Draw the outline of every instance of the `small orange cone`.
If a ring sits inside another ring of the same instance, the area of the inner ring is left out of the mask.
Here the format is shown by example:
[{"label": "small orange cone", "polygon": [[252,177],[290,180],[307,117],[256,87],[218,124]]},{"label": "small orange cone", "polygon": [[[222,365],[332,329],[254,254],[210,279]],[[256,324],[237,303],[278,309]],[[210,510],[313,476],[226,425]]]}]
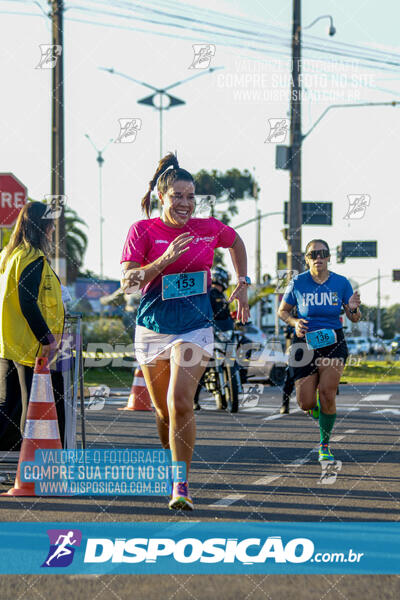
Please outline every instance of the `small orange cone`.
[{"label": "small orange cone", "polygon": [[128,400],[128,404],[124,407],[117,410],[147,411],[152,411],[152,406],[150,396],[146,386],[142,371],[139,367],[135,369],[134,377],[131,389],[131,393]]},{"label": "small orange cone", "polygon": [[20,476],[20,466],[22,462],[35,460],[35,449],[62,449],[59,432],[57,415],[47,357],[36,358],[36,360],[25,426],[14,487],[1,495],[18,496],[36,496],[34,482],[22,482]]}]

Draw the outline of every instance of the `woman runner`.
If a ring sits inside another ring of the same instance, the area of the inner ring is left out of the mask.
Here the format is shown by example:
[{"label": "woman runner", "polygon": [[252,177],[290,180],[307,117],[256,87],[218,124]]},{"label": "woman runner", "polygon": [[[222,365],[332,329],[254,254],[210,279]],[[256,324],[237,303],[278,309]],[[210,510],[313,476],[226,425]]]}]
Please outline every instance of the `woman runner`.
[{"label": "woman runner", "polygon": [[[188,475],[192,458],[196,431],[193,402],[198,383],[213,352],[212,312],[209,296],[211,281],[210,273],[215,247],[229,248],[238,282],[229,300],[237,300],[239,318],[244,323],[249,319],[247,261],[245,246],[240,237],[233,229],[214,218],[192,218],[195,207],[195,187],[192,175],[180,167],[176,156],[170,152],[160,162],[141,204],[147,218],[131,225],[124,247],[121,262],[123,266],[122,287],[127,292],[133,285],[143,290],[138,310],[135,340],[136,357],[141,366],[147,387],[156,410],[156,420],[162,447],[171,449],[172,461],[184,461],[186,465],[186,481],[174,482],[170,509],[193,510],[193,503],[188,491]],[[162,217],[150,219],[150,195],[156,184],[162,208]]]},{"label": "woman runner", "polygon": [[[323,240],[315,239],[307,243],[305,255],[306,263],[309,269],[293,278],[285,291],[278,313],[281,319],[295,328],[294,337],[289,360],[294,370],[297,400],[301,409],[308,412],[319,421],[320,435],[319,461],[333,461],[334,457],[329,447],[329,441],[336,417],[336,393],[348,354],[348,350],[339,316],[343,304],[347,317],[353,322],[358,322],[362,318],[359,310],[360,298],[358,291],[354,292],[348,278],[328,270],[330,255],[329,245]],[[298,319],[290,315],[293,306],[297,307]],[[317,386],[319,391],[319,399],[316,395]]]}]

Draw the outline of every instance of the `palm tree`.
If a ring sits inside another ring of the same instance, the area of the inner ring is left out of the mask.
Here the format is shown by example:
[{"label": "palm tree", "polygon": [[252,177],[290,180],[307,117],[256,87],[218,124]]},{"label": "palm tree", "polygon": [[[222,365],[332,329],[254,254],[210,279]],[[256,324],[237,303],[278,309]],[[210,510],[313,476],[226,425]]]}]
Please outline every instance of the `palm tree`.
[{"label": "palm tree", "polygon": [[79,217],[76,211],[69,207],[65,207],[65,211],[64,215],[65,221],[66,243],[67,273],[67,284],[69,285],[73,283],[79,275],[83,262],[88,243],[88,238],[86,233],[82,230],[81,225],[88,227],[84,220]]}]

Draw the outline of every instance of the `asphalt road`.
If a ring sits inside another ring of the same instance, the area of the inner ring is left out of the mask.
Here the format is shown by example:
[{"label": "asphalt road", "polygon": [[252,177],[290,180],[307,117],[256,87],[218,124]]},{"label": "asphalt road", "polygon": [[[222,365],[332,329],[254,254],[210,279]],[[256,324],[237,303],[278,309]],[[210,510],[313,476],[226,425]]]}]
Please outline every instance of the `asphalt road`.
[{"label": "asphalt road", "polygon": [[[243,407],[236,415],[216,410],[212,399],[203,393],[200,400],[203,409],[196,413],[197,439],[190,480],[196,510],[192,513],[168,511],[166,497],[24,498],[0,498],[0,520],[5,521],[85,521],[108,522],[205,520],[254,521],[396,521],[400,515],[400,443],[400,384],[384,385],[342,385],[337,399],[338,417],[333,434],[331,447],[338,462],[334,472],[324,480],[316,451],[319,440],[317,424],[298,409],[293,399],[290,415],[279,415],[281,396],[279,388],[265,387],[256,407]],[[279,599],[283,597],[301,599],[398,599],[400,595],[400,578],[396,576],[277,576],[124,576],[54,576],[1,576],[0,600],[59,599],[146,598],[209,598],[217,594],[220,598]],[[110,398],[102,411],[87,411],[87,431],[88,447],[142,448],[159,447],[153,413],[118,411],[118,407],[126,403],[126,398]]]}]

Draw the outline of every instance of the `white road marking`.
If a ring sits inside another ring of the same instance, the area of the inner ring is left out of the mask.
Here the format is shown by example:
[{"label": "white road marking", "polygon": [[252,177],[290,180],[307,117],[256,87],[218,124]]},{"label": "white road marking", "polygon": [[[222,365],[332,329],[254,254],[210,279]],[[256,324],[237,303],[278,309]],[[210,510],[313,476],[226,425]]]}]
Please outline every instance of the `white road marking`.
[{"label": "white road marking", "polygon": [[[283,417],[287,417],[287,415],[278,413],[280,414],[278,414],[272,415],[268,417],[266,417],[262,420],[274,420]],[[291,411],[290,410],[290,414],[298,413],[299,412],[304,412],[299,408],[298,408]]]},{"label": "white road marking", "polygon": [[302,465],[310,461],[310,458],[304,457],[296,459],[291,463],[285,466],[290,467],[297,467]]},{"label": "white road marking", "polygon": [[266,476],[255,481],[252,485],[267,485],[278,479],[282,477],[282,475],[278,474],[279,475]]},{"label": "white road marking", "polygon": [[384,408],[386,409],[377,410],[372,413],[373,414],[383,414],[388,413],[396,415],[400,415],[400,409],[396,408],[392,409]]},{"label": "white road marking", "polygon": [[245,495],[239,494],[233,494],[221,499],[216,502],[209,505],[209,507],[214,507],[227,506],[231,505],[235,502],[245,497]]},{"label": "white road marking", "polygon": [[268,417],[266,417],[262,420],[270,421],[268,420],[275,420],[280,418],[284,415],[278,414],[274,414],[276,415],[272,415]]},{"label": "white road marking", "polygon": [[254,413],[260,413],[271,412],[276,410],[276,407],[271,408],[267,407],[252,407],[248,408],[245,406],[240,406],[239,404],[239,412]]},{"label": "white road marking", "polygon": [[345,437],[345,435],[335,435],[330,438],[330,441],[334,442],[338,442],[344,439]]},{"label": "white road marking", "polygon": [[[400,407],[400,403],[396,404],[380,404],[380,409],[387,408],[398,408]],[[367,403],[366,405],[361,405],[361,409],[362,407],[364,409],[368,407]],[[377,407],[373,405],[369,407],[372,408],[377,408]]]},{"label": "white road marking", "polygon": [[374,402],[379,401],[387,401],[391,398],[392,394],[372,394],[362,398],[360,401],[362,402],[367,401]]},{"label": "white road marking", "polygon": [[347,430],[343,433],[348,434],[353,434],[357,432],[359,430],[357,429],[351,429]]}]

